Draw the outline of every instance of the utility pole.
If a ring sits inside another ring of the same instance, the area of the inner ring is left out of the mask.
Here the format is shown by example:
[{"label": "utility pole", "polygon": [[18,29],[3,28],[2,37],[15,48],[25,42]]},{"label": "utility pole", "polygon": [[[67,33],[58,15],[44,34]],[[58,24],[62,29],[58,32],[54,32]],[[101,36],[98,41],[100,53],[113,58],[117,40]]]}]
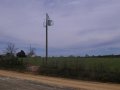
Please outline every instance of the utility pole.
[{"label": "utility pole", "polygon": [[46,60],[46,64],[47,63],[48,57],[48,19],[49,17],[47,13],[46,14],[46,58],[45,56]]},{"label": "utility pole", "polygon": [[46,12],[46,21],[45,25],[46,31],[46,54],[45,59],[47,64],[48,58],[48,26],[52,26],[52,20],[50,20],[49,16]]}]

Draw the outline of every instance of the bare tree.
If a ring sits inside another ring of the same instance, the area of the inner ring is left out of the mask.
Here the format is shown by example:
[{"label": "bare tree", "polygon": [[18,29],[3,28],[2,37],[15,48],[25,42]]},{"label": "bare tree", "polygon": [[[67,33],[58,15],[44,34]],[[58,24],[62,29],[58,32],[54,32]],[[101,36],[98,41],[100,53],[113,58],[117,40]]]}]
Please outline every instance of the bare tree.
[{"label": "bare tree", "polygon": [[35,48],[31,47],[31,44],[28,51],[28,56],[32,57],[33,56],[35,55]]},{"label": "bare tree", "polygon": [[5,48],[4,52],[6,55],[10,55],[14,56],[16,52],[17,48],[16,49],[15,44],[11,43],[8,43],[6,48]]}]

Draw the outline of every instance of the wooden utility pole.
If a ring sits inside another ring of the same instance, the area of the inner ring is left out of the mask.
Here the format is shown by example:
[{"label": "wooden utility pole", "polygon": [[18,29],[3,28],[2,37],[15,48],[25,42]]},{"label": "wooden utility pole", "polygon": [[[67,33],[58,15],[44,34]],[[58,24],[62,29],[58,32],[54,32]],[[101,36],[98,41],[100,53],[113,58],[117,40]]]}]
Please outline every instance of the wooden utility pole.
[{"label": "wooden utility pole", "polygon": [[46,12],[46,26],[45,24],[46,30],[46,54],[45,59],[47,64],[48,58],[48,26],[52,26],[52,20],[50,20],[49,16]]},{"label": "wooden utility pole", "polygon": [[46,14],[46,62],[47,64],[48,56],[48,14]]}]

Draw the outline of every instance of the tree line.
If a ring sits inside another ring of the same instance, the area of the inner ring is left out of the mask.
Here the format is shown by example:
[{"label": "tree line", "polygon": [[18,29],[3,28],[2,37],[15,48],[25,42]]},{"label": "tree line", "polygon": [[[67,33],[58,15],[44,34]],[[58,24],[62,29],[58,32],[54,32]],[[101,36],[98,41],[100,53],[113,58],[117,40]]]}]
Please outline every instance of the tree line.
[{"label": "tree line", "polygon": [[26,54],[24,50],[19,50],[21,51],[17,52],[18,48],[16,48],[15,44],[11,43],[8,43],[6,47],[3,51],[4,54],[0,55],[0,57],[5,56],[9,56],[16,57],[14,56],[18,57],[22,57],[20,58],[24,57],[22,58],[27,57],[31,57],[35,55],[35,48],[31,47],[31,44],[28,50],[28,54],[27,52]]}]

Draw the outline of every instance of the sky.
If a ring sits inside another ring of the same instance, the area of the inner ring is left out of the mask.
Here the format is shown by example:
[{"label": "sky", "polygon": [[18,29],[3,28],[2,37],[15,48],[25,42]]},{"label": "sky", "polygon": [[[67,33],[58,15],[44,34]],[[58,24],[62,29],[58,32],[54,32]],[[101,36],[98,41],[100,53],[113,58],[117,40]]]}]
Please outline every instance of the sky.
[{"label": "sky", "polygon": [[9,43],[14,43],[18,49],[18,51],[22,49],[26,50],[26,53],[30,45],[35,48],[36,48],[36,54],[42,56],[46,55],[45,54],[45,29],[44,25],[45,19],[45,14],[48,13],[51,20],[53,20],[54,24],[54,25],[49,27],[49,32],[48,30],[49,36],[49,56],[64,56],[71,55],[82,56],[87,54],[90,55],[101,55],[116,54],[120,54],[120,0],[0,0],[0,53],[2,53],[8,42]]}]

